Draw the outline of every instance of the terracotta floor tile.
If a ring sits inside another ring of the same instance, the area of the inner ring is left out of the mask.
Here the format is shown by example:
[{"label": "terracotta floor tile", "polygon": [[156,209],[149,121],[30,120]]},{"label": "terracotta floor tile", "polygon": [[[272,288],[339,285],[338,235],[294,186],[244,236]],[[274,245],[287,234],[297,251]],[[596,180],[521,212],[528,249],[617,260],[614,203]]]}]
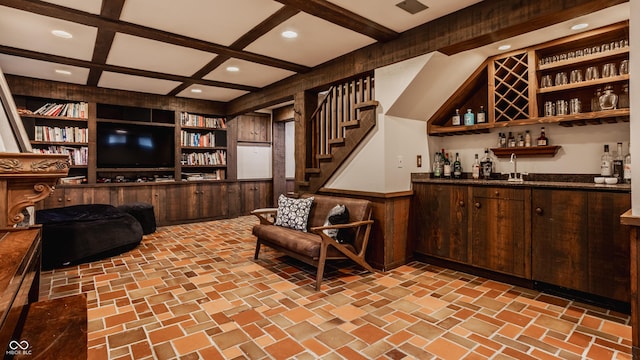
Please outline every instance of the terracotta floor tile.
[{"label": "terracotta floor tile", "polygon": [[590,357],[630,360],[630,329],[627,315],[522,288],[419,262],[412,262],[390,271],[371,274],[350,263],[346,268],[327,267],[321,292],[313,291],[315,269],[267,248],[254,260],[255,239],[250,228],[258,221],[249,216],[234,219],[161,227],[154,234],[146,235],[138,247],[122,255],[91,263],[42,273],[40,294],[42,299],[84,292],[88,299],[90,359],[159,359],[286,359],[427,359],[510,360],[523,358],[579,360]]}]

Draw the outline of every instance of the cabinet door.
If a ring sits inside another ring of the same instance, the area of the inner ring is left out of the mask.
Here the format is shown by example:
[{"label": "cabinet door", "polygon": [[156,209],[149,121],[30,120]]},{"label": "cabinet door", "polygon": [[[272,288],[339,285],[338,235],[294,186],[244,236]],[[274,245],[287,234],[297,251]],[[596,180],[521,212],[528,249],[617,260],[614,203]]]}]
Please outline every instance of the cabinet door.
[{"label": "cabinet door", "polygon": [[468,186],[414,183],[414,231],[416,238],[415,251],[422,254],[439,257],[461,262],[468,262],[469,251],[468,246]]},{"label": "cabinet door", "polygon": [[530,239],[530,190],[526,189],[486,187],[476,187],[472,189],[473,197],[472,218],[471,261],[472,265],[495,271],[526,278],[531,278],[530,254],[531,256]]},{"label": "cabinet door", "polygon": [[630,260],[629,256],[630,244],[630,232],[629,227],[620,224],[620,215],[631,207],[631,196],[627,193],[597,192],[588,192],[589,218],[588,235],[589,246],[588,251],[589,264],[588,269],[590,293],[626,302],[630,301]]},{"label": "cabinet door", "polygon": [[238,122],[238,141],[257,142],[271,142],[270,120],[270,116],[260,115],[241,115],[236,118]]},{"label": "cabinet door", "polygon": [[165,221],[169,224],[174,223],[178,223],[193,219],[197,219],[200,212],[198,199],[200,190],[196,183],[189,183],[185,184],[174,184],[166,187],[164,197],[165,201],[163,214]]},{"label": "cabinet door", "polygon": [[223,183],[203,183],[199,185],[199,191],[198,198],[200,214],[199,214],[201,218],[212,219],[216,219],[226,217],[228,216],[229,210],[227,205],[228,199],[227,184]]},{"label": "cabinet door", "polygon": [[273,206],[272,201],[272,185],[270,181],[248,181],[240,183],[240,194],[241,204],[240,215],[248,215],[252,210],[269,207]]},{"label": "cabinet door", "polygon": [[582,191],[535,189],[532,192],[532,206],[533,210],[532,227],[532,275],[534,280],[572,289],[589,292],[588,258],[589,251],[588,232],[588,218],[587,214],[588,204],[587,193]]}]

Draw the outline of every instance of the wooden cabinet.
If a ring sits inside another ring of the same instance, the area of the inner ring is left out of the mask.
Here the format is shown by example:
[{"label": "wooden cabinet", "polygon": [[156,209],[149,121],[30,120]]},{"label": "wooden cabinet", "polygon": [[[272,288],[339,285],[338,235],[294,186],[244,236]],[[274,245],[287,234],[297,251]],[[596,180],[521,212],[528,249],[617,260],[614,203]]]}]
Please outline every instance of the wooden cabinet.
[{"label": "wooden cabinet", "polygon": [[522,188],[472,187],[471,222],[471,265],[507,274],[525,278],[531,278],[530,259],[531,255],[530,234],[530,190]]},{"label": "wooden cabinet", "polygon": [[620,224],[620,215],[631,207],[629,193],[622,193],[595,191],[549,190],[534,190],[532,207],[534,212],[532,221],[533,227],[532,239],[533,279],[542,282],[626,302],[630,299],[629,268],[629,229]]},{"label": "wooden cabinet", "polygon": [[229,209],[229,217],[235,217],[249,214],[253,210],[261,208],[273,207],[273,183],[269,180],[255,180],[253,181],[242,181],[228,185],[227,189]]},{"label": "wooden cabinet", "polygon": [[238,122],[238,133],[237,140],[240,142],[267,143],[271,143],[271,120],[269,114],[260,114],[255,113],[251,114],[240,115],[234,119]]},{"label": "wooden cabinet", "polygon": [[461,185],[448,185],[416,183],[414,187],[413,217],[415,240],[415,251],[419,253],[465,263],[469,262],[468,233],[468,187]]},{"label": "wooden cabinet", "polygon": [[229,213],[228,208],[228,204],[227,183],[209,182],[186,182],[188,183],[164,185],[160,191],[160,198],[164,199],[163,204],[158,205],[161,207],[162,224],[171,224],[195,221],[206,219],[212,220],[227,217]]}]

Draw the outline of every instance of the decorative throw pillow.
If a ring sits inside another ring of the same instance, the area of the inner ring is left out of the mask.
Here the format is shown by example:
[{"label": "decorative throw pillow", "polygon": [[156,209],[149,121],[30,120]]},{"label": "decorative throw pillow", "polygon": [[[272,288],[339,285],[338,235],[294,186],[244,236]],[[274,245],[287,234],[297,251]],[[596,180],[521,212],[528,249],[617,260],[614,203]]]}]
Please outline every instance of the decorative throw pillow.
[{"label": "decorative throw pillow", "polygon": [[[348,210],[345,205],[337,205],[330,210],[327,216],[324,226],[340,224],[345,224],[349,223],[349,214]],[[327,229],[323,231],[326,235],[334,239],[340,243],[349,243],[353,242],[353,233],[352,229]]]},{"label": "decorative throw pillow", "polygon": [[278,199],[278,208],[276,216],[275,225],[289,228],[306,232],[307,230],[307,225],[309,214],[315,197],[300,199],[289,198],[281,194]]}]

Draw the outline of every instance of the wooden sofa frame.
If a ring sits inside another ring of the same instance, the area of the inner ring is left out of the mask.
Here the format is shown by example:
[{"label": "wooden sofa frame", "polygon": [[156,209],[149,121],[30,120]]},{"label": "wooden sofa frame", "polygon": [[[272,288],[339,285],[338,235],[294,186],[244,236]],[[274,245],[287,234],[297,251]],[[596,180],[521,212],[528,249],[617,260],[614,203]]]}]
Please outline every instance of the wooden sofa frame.
[{"label": "wooden sofa frame", "polygon": [[[367,200],[320,195],[304,195],[307,197],[314,196],[314,204],[310,213],[308,222],[309,232],[305,233],[299,230],[290,229],[274,225],[275,218],[277,214],[277,208],[257,209],[251,212],[260,219],[260,224],[254,226],[253,232],[257,239],[254,259],[258,259],[259,253],[262,243],[287,255],[317,268],[315,287],[316,291],[320,290],[326,261],[331,260],[343,260],[350,259],[370,272],[376,272],[365,260],[366,249],[374,220],[371,219],[372,211],[371,203]],[[350,223],[324,226],[324,222],[329,209],[338,204],[344,204],[350,212]],[[328,229],[353,229],[355,236],[354,244],[344,244],[340,243],[323,232]],[[306,251],[299,248],[300,243],[312,247],[314,251]],[[288,241],[282,241],[282,237],[287,237]],[[352,213],[352,209],[358,210]]]}]

